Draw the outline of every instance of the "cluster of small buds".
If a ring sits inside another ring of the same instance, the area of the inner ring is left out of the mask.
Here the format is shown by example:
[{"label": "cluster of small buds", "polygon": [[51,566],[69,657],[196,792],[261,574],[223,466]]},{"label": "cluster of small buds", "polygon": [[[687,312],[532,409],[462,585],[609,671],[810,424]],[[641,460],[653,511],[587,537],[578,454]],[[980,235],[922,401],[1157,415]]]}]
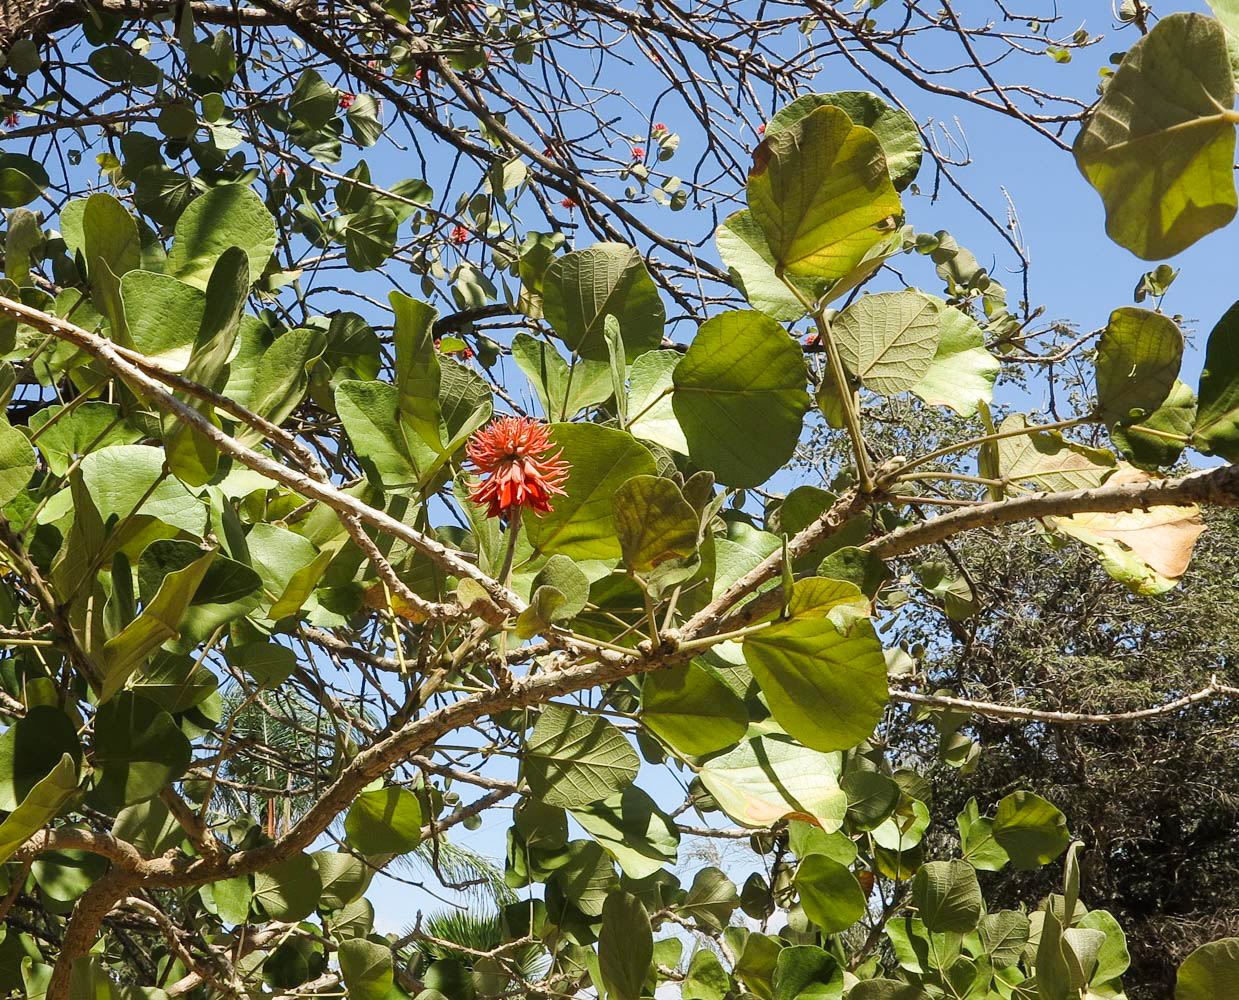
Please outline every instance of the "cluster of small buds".
[{"label": "cluster of small buds", "polygon": [[547,158],[554,159],[556,155],[554,149],[550,146],[545,146],[542,151],[542,155]]},{"label": "cluster of small buds", "polygon": [[655,137],[658,137],[667,132],[668,130],[666,125],[662,123],[655,123],[652,127],[652,132]]},{"label": "cluster of small buds", "polygon": [[338,104],[339,108],[346,110],[352,107],[356,100],[356,95],[348,92],[343,92],[339,95]]},{"label": "cluster of small buds", "polygon": [[565,197],[561,202],[561,206],[567,209],[571,210],[577,207],[577,202],[569,197]]},{"label": "cluster of small buds", "polygon": [[639,161],[644,160],[646,152],[645,147],[637,145],[632,147],[631,152],[632,159],[635,161]]},{"label": "cluster of small buds", "polygon": [[423,80],[424,76],[424,71],[421,67],[415,70],[414,79],[419,82]]},{"label": "cluster of small buds", "polygon": [[757,135],[764,135],[767,127],[765,123],[761,123],[757,128]]},{"label": "cluster of small buds", "polygon": [[367,68],[374,69],[378,68],[378,61],[373,59],[365,61]]},{"label": "cluster of small buds", "polygon": [[19,125],[19,115],[15,112],[11,112],[5,116],[3,123],[6,128],[13,128]]},{"label": "cluster of small buds", "polygon": [[458,245],[464,244],[469,240],[470,236],[468,229],[461,225],[457,225],[450,231],[450,238],[452,242]]},{"label": "cluster of small buds", "polygon": [[816,333],[811,333],[806,335],[803,342],[805,346],[813,346],[819,343],[819,335]]}]

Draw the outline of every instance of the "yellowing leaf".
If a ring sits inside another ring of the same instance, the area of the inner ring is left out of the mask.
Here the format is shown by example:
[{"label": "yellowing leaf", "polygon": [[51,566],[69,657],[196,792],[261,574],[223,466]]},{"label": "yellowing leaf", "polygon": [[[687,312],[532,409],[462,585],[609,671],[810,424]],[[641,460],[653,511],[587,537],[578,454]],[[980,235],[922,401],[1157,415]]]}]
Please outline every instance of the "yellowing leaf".
[{"label": "yellowing leaf", "polygon": [[[1158,594],[1173,588],[1187,568],[1195,542],[1205,528],[1198,506],[1177,506],[1161,505],[1142,510],[1112,513],[1084,513],[1065,518],[1048,518],[1055,529],[1079,540],[1097,552],[1107,573],[1139,594]],[[1151,481],[1147,474],[1128,466],[1123,466],[1107,482],[1114,485],[1135,484]]]}]

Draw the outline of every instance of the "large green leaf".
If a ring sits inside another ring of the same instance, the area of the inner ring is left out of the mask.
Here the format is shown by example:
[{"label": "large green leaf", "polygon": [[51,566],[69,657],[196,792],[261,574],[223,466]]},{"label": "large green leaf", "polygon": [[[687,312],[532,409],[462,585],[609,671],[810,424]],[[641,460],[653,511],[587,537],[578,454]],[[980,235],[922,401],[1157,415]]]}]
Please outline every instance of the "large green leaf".
[{"label": "large green leaf", "polygon": [[1106,229],[1111,238],[1143,259],[1154,260],[1173,256],[1210,232],[1228,223],[1236,213],[1236,194],[1233,176],[1235,144],[1234,81],[1223,29],[1215,19],[1196,13],[1172,13],[1163,18],[1126,53],[1073,147],[1078,167],[1100,194],[1106,208]]},{"label": "large green leaf", "polygon": [[322,886],[320,901],[323,909],[338,910],[360,899],[370,883],[374,873],[373,868],[362,859],[353,854],[340,851],[317,851],[313,855]]},{"label": "large green leaf", "polygon": [[606,799],[631,784],[639,769],[639,760],[635,751],[619,729],[603,718],[550,705],[543,712],[529,737],[523,771],[524,777],[534,794],[550,805],[570,808],[583,806]]},{"label": "large green leaf", "polygon": [[1221,1000],[1226,997],[1239,996],[1239,937],[1229,937],[1208,943],[1199,947],[1192,952],[1179,968],[1176,979],[1175,1000]]},{"label": "large green leaf", "polygon": [[812,854],[803,859],[796,870],[795,882],[806,916],[826,934],[833,934],[848,928],[863,916],[865,911],[865,895],[855,876],[847,867],[822,854]]},{"label": "large green leaf", "polygon": [[206,309],[206,296],[203,289],[167,275],[144,270],[131,270],[121,279],[120,288],[130,338],[134,348],[162,367],[175,372],[181,372],[188,362]]},{"label": "large green leaf", "polygon": [[628,431],[639,439],[651,441],[680,454],[688,454],[689,447],[683,431],[675,415],[672,396],[674,371],[682,356],[677,351],[661,350],[648,352],[637,358],[628,368]]},{"label": "large green leaf", "polygon": [[384,1000],[392,990],[394,973],[391,948],[362,938],[342,942],[338,951],[338,959],[342,978],[349,997],[355,1000]]},{"label": "large green leaf", "polygon": [[665,866],[674,866],[677,857],[680,835],[674,821],[662,811],[648,794],[631,783],[620,792],[614,793],[606,799],[571,809],[572,817],[616,859],[626,876],[642,880]]},{"label": "large green leaf", "polygon": [[191,756],[191,745],[170,715],[151,700],[123,690],[100,708],[95,717],[95,737],[92,763],[95,769],[94,797],[107,806],[115,809],[153,797],[188,768]]},{"label": "large green leaf", "polygon": [[616,892],[609,896],[603,906],[598,951],[599,967],[609,1000],[639,1000],[653,956],[653,940],[649,917],[640,900],[628,892]]},{"label": "large green leaf", "polygon": [[105,644],[103,650],[104,674],[99,699],[101,703],[113,696],[147,657],[167,641],[178,637],[182,619],[216,555],[215,549],[203,553],[187,566],[167,573],[163,578],[156,595],[143,607],[141,613]]},{"label": "large green leaf", "polygon": [[33,705],[24,717],[16,720],[0,737],[0,811],[14,811],[39,782],[55,769],[64,755],[70,755],[76,767],[81,762],[82,750],[73,722],[66,713],[51,705]]},{"label": "large green leaf", "polygon": [[127,345],[124,309],[120,298],[120,281],[124,274],[141,266],[141,250],[137,223],[121,203],[109,194],[98,192],[86,199],[81,216],[81,233],[90,282],[92,300],[99,311],[110,320],[113,339]]},{"label": "large green leaf", "polygon": [[345,820],[346,840],[351,847],[363,854],[383,854],[408,853],[421,841],[422,811],[416,795],[396,785],[362,792],[352,803]]},{"label": "large green leaf", "polygon": [[673,409],[687,440],[692,462],[715,473],[725,485],[747,487],[759,485],[788,461],[794,451],[810,401],[806,391],[807,375],[801,350],[781,326],[765,314],[754,311],[736,311],[716,315],[703,324],[674,373]]},{"label": "large green leaf", "polygon": [[1206,454],[1217,454],[1231,462],[1239,460],[1239,302],[1235,302],[1221,317],[1210,333],[1198,393],[1199,398],[1195,429],[1192,436],[1194,446]]},{"label": "large green leaf", "polygon": [[1175,322],[1163,314],[1134,307],[1123,307],[1113,311],[1099,344],[1096,365],[1099,416],[1108,423],[1138,423],[1162,405],[1176,381],[1182,359],[1184,344],[1183,336]]},{"label": "large green leaf", "polygon": [[965,933],[972,931],[977,925],[983,910],[983,900],[975,869],[966,860],[930,861],[918,871],[912,883],[912,900],[924,925],[932,932],[947,931]]},{"label": "large green leaf", "polygon": [[831,1000],[842,995],[843,971],[835,957],[821,948],[811,945],[793,945],[782,949],[777,957],[773,979],[772,1000],[796,1000],[800,998],[820,1000]]},{"label": "large green leaf", "polygon": [[0,863],[6,861],[26,840],[49,822],[77,789],[78,779],[78,768],[72,756],[65,752],[50,773],[36,783],[17,806],[0,824]]},{"label": "large green leaf", "polygon": [[[281,424],[301,402],[308,386],[310,369],[322,355],[326,345],[326,337],[322,331],[300,328],[289,331],[276,339],[262,354],[247,396],[243,402],[249,409],[276,425]],[[244,444],[253,444],[263,439],[262,432],[243,425],[236,433],[236,438]]]},{"label": "large green leaf", "polygon": [[646,673],[642,683],[641,700],[641,719],[647,727],[681,753],[696,756],[712,753],[733,745],[744,735],[748,724],[748,714],[744,704],[728,686],[706,667],[695,661]]},{"label": "large green leaf", "polygon": [[821,106],[832,105],[844,110],[854,124],[863,126],[874,132],[881,145],[894,188],[899,192],[911,183],[919,171],[923,150],[916,123],[906,112],[894,107],[873,92],[859,91],[843,91],[831,93],[804,95],[779,110],[768,123],[765,134],[769,136],[796,123]]},{"label": "large green leaf", "polygon": [[7,420],[0,418],[0,506],[6,505],[26,489],[35,470],[36,456],[28,438],[20,431],[10,425]]},{"label": "large green leaf", "polygon": [[[886,660],[871,622],[857,613],[856,604],[866,602],[855,584],[812,578],[796,584],[790,617],[749,635],[743,643],[745,659],[763,691],[776,721],[805,746],[822,751],[850,749],[870,735],[887,703]],[[831,608],[845,604],[842,614],[830,615]]]},{"label": "large green leaf", "polygon": [[240,246],[247,256],[249,284],[257,279],[265,269],[276,244],[275,222],[263,201],[252,189],[241,185],[225,184],[214,188],[192,201],[175,223],[173,246],[168,256],[167,273],[204,290],[218,259],[229,247]]},{"label": "large green leaf", "polygon": [[395,320],[393,338],[396,355],[396,383],[400,419],[405,428],[419,437],[429,447],[437,451],[443,445],[439,426],[442,371],[434,341],[433,324],[438,314],[435,308],[394,290],[389,296]]},{"label": "large green leaf", "polygon": [[590,423],[578,424],[553,424],[551,435],[554,446],[571,466],[564,488],[566,495],[554,497],[553,511],[543,516],[527,518],[525,523],[530,541],[537,551],[548,554],[561,553],[576,559],[616,559],[622,552],[612,513],[612,496],[622,483],[637,475],[653,475],[656,471],[653,455],[628,433]]},{"label": "large green leaf", "polygon": [[758,736],[741,743],[738,747],[707,762],[700,772],[700,778],[723,812],[742,825],[761,828],[787,817],[803,819],[819,825],[829,833],[840,828],[847,808],[847,796],[838,786],[839,755],[820,753],[778,736]]},{"label": "large green leaf", "polygon": [[612,515],[626,566],[637,573],[646,573],[667,560],[690,556],[697,549],[698,515],[672,480],[655,476],[636,476],[618,485],[612,496]]},{"label": "large green leaf", "polygon": [[626,244],[602,243],[555,259],[546,272],[543,282],[543,311],[546,319],[571,350],[588,359],[607,361],[608,355],[604,333],[604,317],[611,314],[618,320],[627,361],[661,345],[666,311],[639,252]]},{"label": "large green leaf", "polygon": [[880,395],[891,395],[912,389],[927,375],[936,356],[940,335],[940,301],[912,289],[864,296],[845,309],[834,321],[832,332],[845,366],[867,388]]},{"label": "large green leaf", "polygon": [[1055,859],[1066,849],[1071,839],[1063,813],[1049,802],[1031,792],[1019,791],[1006,796],[999,802],[993,825],[993,837],[1010,857],[1013,867],[1022,870],[1034,869]]},{"label": "large green leaf", "polygon": [[767,137],[757,149],[747,183],[748,207],[764,234],[777,270],[787,274],[836,280],[842,278],[858,264],[868,250],[883,237],[882,224],[901,213],[900,199],[893,188],[878,138],[869,129],[853,124],[847,113],[837,107],[820,107],[789,127]]},{"label": "large green leaf", "polygon": [[44,167],[37,161],[23,154],[12,152],[0,153],[0,208],[13,209],[27,204],[37,198],[40,192],[49,185],[50,179]]},{"label": "large green leaf", "polygon": [[311,855],[297,854],[255,874],[254,879],[253,898],[272,920],[294,922],[302,920],[316,909],[321,891],[321,882],[315,861]]},{"label": "large green leaf", "polygon": [[718,931],[728,926],[732,914],[739,904],[739,896],[733,882],[718,868],[709,866],[697,871],[687,895],[679,908],[680,915],[693,920],[698,926]]},{"label": "large green leaf", "polygon": [[418,473],[399,420],[399,394],[396,387],[385,382],[346,380],[336,386],[335,403],[341,422],[366,475],[374,484],[389,490],[409,487],[417,483]]},{"label": "large green leaf", "polygon": [[994,384],[1001,364],[985,347],[984,334],[974,319],[956,307],[939,302],[939,338],[935,355],[923,377],[911,390],[928,404],[948,406],[962,417],[969,417],[976,413],[979,402],[989,404],[992,400]]}]

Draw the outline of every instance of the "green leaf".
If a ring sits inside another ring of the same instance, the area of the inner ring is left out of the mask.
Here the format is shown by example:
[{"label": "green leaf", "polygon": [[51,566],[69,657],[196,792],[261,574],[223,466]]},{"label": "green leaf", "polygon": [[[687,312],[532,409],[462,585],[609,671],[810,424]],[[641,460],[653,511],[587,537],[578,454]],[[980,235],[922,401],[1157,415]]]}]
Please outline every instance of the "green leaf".
[{"label": "green leaf", "polygon": [[693,756],[701,756],[732,746],[743,737],[748,725],[748,714],[743,702],[720,678],[696,660],[647,673],[642,681],[641,698],[641,716],[643,724],[681,753]]},{"label": "green leaf", "polygon": [[626,566],[637,573],[646,573],[668,559],[687,557],[697,550],[698,516],[672,480],[655,476],[636,476],[618,485],[612,496],[612,515]]},{"label": "green leaf", "polygon": [[894,189],[901,191],[911,183],[919,171],[923,150],[916,123],[906,112],[892,106],[874,93],[862,91],[844,91],[832,93],[805,95],[785,106],[772,117],[765,132],[768,136],[796,123],[821,106],[832,105],[844,110],[854,124],[863,126],[873,131],[881,145]]},{"label": "green leaf", "polygon": [[1196,13],[1172,13],[1163,18],[1126,53],[1073,147],[1077,165],[1102,198],[1106,208],[1106,230],[1112,239],[1146,261],[1171,257],[1232,219],[1237,209],[1233,172],[1235,147],[1234,82],[1223,29],[1215,19]]},{"label": "green leaf", "polygon": [[[1197,421],[1197,400],[1194,392],[1181,381],[1176,380],[1162,405],[1150,415],[1134,425],[1111,427],[1111,438],[1123,457],[1136,467],[1149,471],[1174,465],[1193,436],[1193,429]],[[1144,433],[1142,428],[1148,428],[1151,433]]]},{"label": "green leaf", "polygon": [[565,897],[585,915],[596,918],[601,915],[606,899],[617,889],[618,882],[611,859],[597,842],[577,840],[567,845],[568,858],[555,872],[550,884],[560,889]]},{"label": "green leaf", "polygon": [[[13,209],[23,206],[33,201],[50,183],[50,179],[44,167],[31,157],[18,153],[6,152],[0,154],[0,208]],[[13,45],[20,44],[21,39]]]},{"label": "green leaf", "polygon": [[688,454],[689,446],[675,415],[672,396],[674,371],[682,356],[677,351],[660,351],[645,352],[632,363],[628,371],[628,406],[629,418],[628,431],[640,439],[651,441],[679,454]]},{"label": "green leaf", "polygon": [[679,915],[692,920],[700,927],[712,929],[718,931],[728,926],[732,914],[739,904],[739,898],[735,885],[722,871],[715,867],[710,866],[700,869],[695,875],[691,886],[679,909]]},{"label": "green leaf", "polygon": [[980,816],[975,797],[971,798],[957,817],[957,826],[960,833],[962,854],[964,859],[972,864],[977,870],[988,871],[998,871],[1005,867],[1009,860],[1007,853],[995,840],[993,834],[993,820]]},{"label": "green leaf", "polygon": [[[308,386],[310,369],[322,355],[326,345],[326,338],[323,331],[302,328],[289,331],[280,336],[263,352],[245,403],[249,409],[277,425],[281,424],[301,402]],[[241,443],[253,445],[263,438],[262,432],[244,426],[234,435]]]},{"label": "green leaf", "polygon": [[1061,811],[1044,799],[1030,792],[1018,791],[1007,796],[999,802],[993,826],[994,838],[1010,857],[1013,867],[1019,870],[1032,870],[1057,858],[1066,848],[1070,840],[1065,817]]},{"label": "green leaf", "polygon": [[20,431],[10,425],[6,418],[0,421],[0,507],[8,504],[26,489],[35,470],[36,456],[28,438]]},{"label": "green leaf", "polygon": [[104,675],[98,702],[103,703],[119,691],[133,672],[157,649],[169,640],[177,638],[182,619],[216,555],[215,550],[209,550],[183,568],[169,572],[164,576],[157,593],[145,606],[140,614],[103,646]]},{"label": "green leaf", "polygon": [[759,485],[788,461],[793,454],[810,401],[806,391],[807,374],[800,348],[774,320],[756,311],[735,311],[714,316],[703,324],[674,373],[673,411],[684,432],[692,462],[715,473],[722,484],[747,487]]},{"label": "green leaf", "polygon": [[[774,258],[763,230],[748,209],[732,213],[715,231],[715,241],[720,257],[732,275],[732,281],[743,293],[751,306],[781,323],[793,323],[807,314],[802,300],[779,278]],[[798,289],[804,299],[814,303],[820,298],[827,282],[822,278],[787,275],[787,279]]]},{"label": "green leaf", "polygon": [[795,945],[781,949],[777,957],[773,979],[773,1000],[836,1000],[842,996],[843,972],[835,957],[820,948],[810,945]]},{"label": "green leaf", "polygon": [[1239,995],[1239,937],[1230,937],[1208,943],[1195,949],[1181,965],[1176,976],[1175,1000],[1221,1000],[1221,998]]},{"label": "green leaf", "polygon": [[253,898],[272,920],[292,922],[300,921],[313,912],[318,903],[321,890],[321,882],[313,856],[304,854],[297,854],[255,874],[254,881]]},{"label": "green leaf", "polygon": [[675,865],[680,837],[677,826],[642,789],[632,784],[603,800],[571,809],[572,817],[614,857],[626,875],[634,879],[643,879],[664,867]]},{"label": "green leaf", "polygon": [[637,754],[619,729],[603,718],[573,711],[556,706],[547,706],[529,737],[524,763],[523,774],[532,791],[549,805],[570,808],[584,806],[607,798],[632,783],[640,766]]},{"label": "green leaf", "polygon": [[113,836],[132,844],[147,856],[157,856],[179,845],[186,834],[160,798],[154,798],[126,807],[118,812],[111,831]]},{"label": "green leaf", "polygon": [[422,811],[416,795],[396,785],[362,792],[351,804],[345,820],[346,840],[351,847],[363,854],[402,854],[413,850],[421,840]]},{"label": "green leaf", "polygon": [[853,124],[845,112],[835,107],[821,107],[785,129],[768,136],[756,150],[747,185],[749,209],[765,235],[777,270],[792,275],[836,280],[845,276],[859,263],[869,249],[883,238],[882,223],[901,212],[900,199],[893,188],[879,140],[871,130]]},{"label": "green leaf", "polygon": [[[552,345],[521,332],[512,339],[512,358],[530,380],[548,420],[566,420],[574,416],[583,408],[603,402],[613,394],[608,362],[578,360],[571,368]],[[636,390],[634,386],[631,413],[640,412],[635,400]],[[678,361],[679,354],[666,351]],[[634,380],[636,375],[637,358],[633,371]]]},{"label": "green leaf", "polygon": [[176,222],[173,245],[168,257],[167,273],[204,290],[218,259],[229,247],[240,246],[248,257],[248,285],[259,278],[265,269],[276,244],[275,222],[262,200],[252,189],[240,185],[223,185],[212,189],[191,202]]},{"label": "green leaf", "polygon": [[845,367],[867,388],[880,395],[892,395],[912,389],[927,375],[938,350],[941,320],[940,301],[912,289],[863,296],[839,314],[833,325],[832,331]]},{"label": "green leaf", "polygon": [[616,559],[622,552],[612,513],[611,497],[621,484],[637,475],[653,475],[656,471],[652,453],[627,433],[590,423],[578,424],[552,424],[551,435],[554,446],[572,467],[563,487],[567,495],[555,497],[553,511],[540,517],[526,519],[527,532],[531,543],[537,551],[548,554],[560,553],[575,559]]},{"label": "green leaf", "polygon": [[434,344],[433,325],[438,314],[435,308],[394,290],[389,296],[395,319],[393,338],[396,354],[396,382],[400,418],[403,425],[418,435],[425,444],[436,451],[443,447],[440,432],[440,396],[442,385],[442,370]]},{"label": "green leaf", "polygon": [[342,978],[349,997],[355,1000],[384,1000],[392,990],[394,973],[391,948],[362,938],[343,941],[339,946],[338,959]]},{"label": "green leaf", "polygon": [[811,854],[802,860],[796,870],[795,883],[805,915],[825,934],[833,934],[847,929],[864,915],[866,904],[865,895],[854,874],[845,866],[822,854]]},{"label": "green leaf", "polygon": [[871,830],[883,822],[897,806],[901,793],[899,786],[893,779],[875,771],[855,770],[845,775],[840,783],[848,797],[848,817],[853,828],[861,830]]},{"label": "green leaf", "polygon": [[969,417],[976,413],[979,401],[987,404],[992,401],[994,383],[1000,368],[1000,362],[984,348],[985,336],[974,319],[954,306],[939,303],[939,337],[936,352],[925,375],[911,390],[928,404],[949,406],[962,417]]},{"label": "green leaf", "polygon": [[928,995],[919,986],[885,978],[877,978],[858,982],[848,994],[848,1000],[928,1000]]},{"label": "green leaf", "polygon": [[530,605],[517,619],[517,633],[522,638],[529,638],[558,621],[568,621],[580,614],[589,599],[589,579],[573,560],[564,555],[555,555],[550,558],[535,577],[531,589]]},{"label": "green leaf", "polygon": [[120,281],[123,275],[141,266],[141,250],[137,223],[121,203],[110,195],[100,192],[92,195],[85,201],[81,218],[83,250],[90,278],[91,296],[96,308],[109,319],[114,340],[127,345],[124,310],[120,298]]},{"label": "green leaf", "polygon": [[785,817],[804,819],[831,833],[841,827],[847,806],[847,796],[838,785],[840,759],[837,754],[823,754],[774,735],[748,739],[733,750],[709,760],[698,774],[721,810],[742,826],[765,828]]},{"label": "green leaf", "polygon": [[602,908],[602,923],[599,935],[598,955],[599,967],[609,1000],[639,1000],[653,957],[653,940],[649,917],[640,900],[628,892],[615,892],[608,897]]},{"label": "green leaf", "polygon": [[108,807],[117,809],[153,797],[188,768],[191,756],[191,745],[171,716],[152,701],[128,691],[123,691],[101,706],[95,717],[95,737],[92,763],[95,769],[95,785],[93,796]]},{"label": "green leaf", "polygon": [[363,860],[349,853],[323,850],[312,854],[321,882],[320,907],[330,910],[338,910],[361,898],[372,879],[373,869]]},{"label": "green leaf", "polygon": [[348,217],[343,233],[346,261],[354,271],[363,272],[377,269],[394,253],[398,233],[399,221],[397,214],[374,199],[368,202],[362,210]]},{"label": "green leaf", "polygon": [[[791,617],[747,636],[743,642],[744,656],[781,727],[809,748],[821,751],[849,749],[870,735],[887,703],[886,660],[870,620],[856,616],[858,604],[868,604],[854,584],[811,578],[797,582],[790,611]],[[841,611],[830,616],[831,609],[842,606]]]},{"label": "green leaf", "polygon": [[50,705],[33,705],[24,717],[16,720],[0,737],[0,810],[12,812],[47,775],[55,769],[65,755],[72,757],[75,767],[81,764],[82,750],[74,724],[66,713]]},{"label": "green leaf", "polygon": [[1021,957],[1029,936],[1029,920],[1026,914],[1013,910],[1001,910],[981,917],[978,928],[980,942],[985,953],[989,955],[995,969],[1004,969],[1015,965]]},{"label": "green leaf", "polygon": [[65,752],[53,769],[33,786],[20,803],[0,824],[0,863],[4,862],[31,836],[46,825],[76,791],[78,782],[78,767],[71,755]]},{"label": "green leaf", "polygon": [[723,1000],[731,988],[731,979],[713,952],[705,947],[700,947],[693,953],[686,976],[681,985],[681,1000]]},{"label": "green leaf", "polygon": [[353,105],[346,110],[345,116],[354,140],[363,147],[372,146],[383,133],[384,129],[379,113],[379,105],[375,98],[368,94],[356,95]]},{"label": "green leaf", "polygon": [[543,311],[546,319],[571,350],[588,360],[607,361],[608,354],[604,336],[604,317],[611,314],[618,320],[628,362],[647,351],[658,348],[662,340],[665,312],[656,288],[639,253],[632,247],[617,243],[600,243],[584,250],[574,251],[556,259],[547,269],[543,282]]},{"label": "green leaf", "polygon": [[399,393],[395,386],[383,382],[346,380],[337,385],[335,391],[335,405],[341,421],[361,465],[370,481],[387,490],[410,487],[418,481],[417,468],[398,417]]},{"label": "green leaf", "polygon": [[[1018,434],[998,440],[997,446],[1001,475],[1014,482],[1031,480],[1044,489],[1056,491],[1096,487],[1115,469],[1115,460],[1112,453],[1069,441],[1056,431],[1038,431],[1032,433]],[[1027,419],[1023,414],[1012,414],[1003,420],[998,429],[999,433],[1010,433],[1029,426]]]},{"label": "green leaf", "polygon": [[1126,937],[1117,920],[1107,910],[1091,910],[1076,923],[1078,927],[1098,931],[1106,936],[1097,953],[1097,965],[1092,975],[1092,981],[1100,983],[1104,983],[1116,980],[1127,971],[1131,963]]},{"label": "green leaf", "polygon": [[1210,333],[1198,392],[1199,398],[1197,418],[1192,440],[1195,447],[1206,454],[1215,454],[1233,462],[1239,460],[1239,301],[1227,310]]},{"label": "green leaf", "polygon": [[1124,307],[1113,311],[1099,344],[1096,365],[1099,415],[1105,422],[1123,424],[1138,423],[1162,405],[1176,382],[1184,347],[1183,335],[1173,320],[1163,314],[1133,307]]},{"label": "green leaf", "polygon": [[298,123],[308,129],[320,129],[335,117],[338,100],[338,96],[335,90],[325,82],[319,73],[312,69],[302,71],[289,98],[288,114]]},{"label": "green leaf", "polygon": [[983,910],[983,901],[975,870],[966,860],[930,861],[918,871],[912,882],[912,902],[917,908],[919,917],[929,931],[966,933],[976,928]]},{"label": "green leaf", "polygon": [[134,348],[162,367],[175,372],[183,371],[189,360],[206,309],[206,295],[202,289],[167,275],[143,270],[132,270],[122,277],[120,287],[130,337]]}]

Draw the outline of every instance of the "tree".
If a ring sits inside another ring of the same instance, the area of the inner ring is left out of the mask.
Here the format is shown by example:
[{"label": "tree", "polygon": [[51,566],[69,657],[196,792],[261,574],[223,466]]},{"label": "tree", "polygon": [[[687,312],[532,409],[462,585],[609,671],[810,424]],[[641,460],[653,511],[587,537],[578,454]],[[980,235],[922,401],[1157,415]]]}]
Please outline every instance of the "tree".
[{"label": "tree", "polygon": [[[1083,337],[1039,322],[1017,227],[998,224],[901,96],[906,91],[1012,120],[1074,160],[1103,201],[1108,236],[1146,261],[1173,257],[1234,216],[1234,13],[1154,15],[1141,1],[1122,7],[1130,44],[1096,100],[994,77],[1027,57],[1063,63],[1102,39],[993,6],[994,23],[967,24],[952,7],[700,4],[307,4],[49,0],[7,8],[0,23],[8,146],[0,156],[5,274],[0,290],[2,645],[0,988],[29,997],[335,995],[381,1000],[596,994],[631,1000],[668,988],[684,997],[1122,997],[1130,959],[1120,921],[1095,903],[1082,859],[1102,841],[1021,780],[1027,769],[975,768],[953,834],[931,815],[933,765],[906,706],[933,711],[947,760],[967,769],[993,717],[1056,733],[1063,724],[1124,725],[1123,702],[1040,707],[1049,685],[940,693],[980,596],[968,573],[1013,525],[1035,525],[1054,551],[1043,572],[1065,581],[1083,553],[1142,600],[1175,588],[1204,526],[1200,509],[1239,506],[1234,466],[1171,472],[1188,449],[1232,461],[1239,452],[1238,305],[1216,320],[1196,387],[1179,378],[1186,344],[1178,320],[1157,309],[1117,304],[1105,328]],[[506,896],[466,920],[417,922],[400,936],[375,933],[370,880],[415,856],[449,889],[490,877],[452,838],[478,822],[507,828]],[[916,232],[921,186],[932,197],[949,187],[991,224],[1023,287],[1015,297],[947,231]],[[1177,1000],[1226,995],[1239,975],[1239,938],[1223,937],[1196,948],[1177,969]],[[668,871],[687,835],[751,843],[754,858],[741,885],[708,864],[683,883]],[[1013,399],[1053,364],[1080,373],[1065,401],[993,422],[994,386],[1003,371]],[[839,456],[828,485],[784,490],[784,469],[810,433],[825,434]],[[1222,675],[1137,708],[1141,719],[1213,710],[1239,691]],[[852,67],[868,89],[816,93],[812,80],[823,60]],[[1175,270],[1150,270],[1138,294],[1161,300]]]}]

